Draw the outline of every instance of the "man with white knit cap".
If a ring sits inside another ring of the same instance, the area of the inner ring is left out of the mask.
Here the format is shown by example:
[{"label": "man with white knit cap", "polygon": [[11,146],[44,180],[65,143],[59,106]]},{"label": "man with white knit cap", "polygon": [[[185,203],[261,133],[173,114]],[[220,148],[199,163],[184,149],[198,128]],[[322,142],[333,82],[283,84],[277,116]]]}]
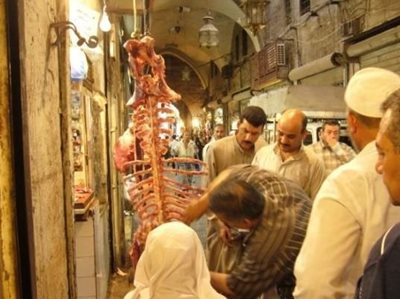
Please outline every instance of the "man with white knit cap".
[{"label": "man with white knit cap", "polygon": [[383,115],[380,109],[381,103],[400,87],[400,77],[396,74],[387,70],[373,67],[360,70],[350,79],[345,92],[345,100],[347,107],[347,114],[348,130],[354,146],[358,150],[358,154],[353,160],[333,171],[327,178],[321,187],[314,202],[306,235],[303,245],[295,264],[295,274],[297,281],[294,297],[298,299],[353,298],[357,279],[361,274],[371,248],[375,242],[389,227],[400,219],[400,208],[390,205],[389,196],[381,178],[374,169],[377,158],[377,152],[374,141],[379,128],[380,119]]}]

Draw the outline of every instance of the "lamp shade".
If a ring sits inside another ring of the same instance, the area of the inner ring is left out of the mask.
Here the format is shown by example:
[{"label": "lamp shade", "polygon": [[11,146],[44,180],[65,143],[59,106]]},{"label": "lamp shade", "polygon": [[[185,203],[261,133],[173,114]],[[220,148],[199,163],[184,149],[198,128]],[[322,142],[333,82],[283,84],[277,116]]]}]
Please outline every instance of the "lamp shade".
[{"label": "lamp shade", "polygon": [[210,15],[209,14],[205,16],[204,15],[203,20],[205,24],[199,29],[199,39],[200,47],[213,47],[218,45],[219,43],[218,34],[219,30],[214,26],[212,22],[215,19]]},{"label": "lamp shade", "polygon": [[249,26],[252,30],[255,34],[257,31],[265,26],[267,22],[267,7],[268,1],[266,0],[247,0],[246,4],[246,8],[247,22]]}]

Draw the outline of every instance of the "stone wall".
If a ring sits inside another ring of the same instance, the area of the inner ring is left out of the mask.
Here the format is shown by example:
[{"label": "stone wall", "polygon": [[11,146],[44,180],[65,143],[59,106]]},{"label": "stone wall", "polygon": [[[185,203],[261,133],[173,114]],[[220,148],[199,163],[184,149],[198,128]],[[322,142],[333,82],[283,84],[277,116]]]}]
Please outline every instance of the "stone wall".
[{"label": "stone wall", "polygon": [[67,66],[66,55],[57,56],[63,45],[53,47],[50,43],[54,35],[49,29],[52,22],[66,20],[66,5],[64,1],[48,0],[29,0],[20,2],[19,12],[20,18],[20,51],[22,98],[21,97],[24,122],[24,151],[26,170],[26,193],[31,205],[28,218],[35,251],[31,253],[34,270],[32,274],[35,280],[34,293],[35,298],[69,298],[67,251],[66,217],[64,191],[64,177],[63,168],[69,165],[63,165],[62,149],[64,134],[61,127],[62,117],[69,117],[60,113],[62,104],[60,100],[63,87],[68,82],[59,82],[60,78],[65,78],[61,65]]},{"label": "stone wall", "polygon": [[[347,0],[334,2],[326,0],[311,0],[310,12],[300,15],[298,0],[282,1],[283,0],[270,1],[269,10],[269,19],[267,31],[264,35],[264,43],[269,40],[275,40],[281,38],[293,42],[293,51],[291,54],[295,62],[294,68],[300,66],[325,56],[331,52],[343,52],[343,41],[352,36],[344,33],[344,25],[361,17],[361,31],[365,31],[397,17],[400,15],[400,2],[396,0]],[[290,2],[290,15],[291,23],[287,23],[287,10],[285,2]]]}]

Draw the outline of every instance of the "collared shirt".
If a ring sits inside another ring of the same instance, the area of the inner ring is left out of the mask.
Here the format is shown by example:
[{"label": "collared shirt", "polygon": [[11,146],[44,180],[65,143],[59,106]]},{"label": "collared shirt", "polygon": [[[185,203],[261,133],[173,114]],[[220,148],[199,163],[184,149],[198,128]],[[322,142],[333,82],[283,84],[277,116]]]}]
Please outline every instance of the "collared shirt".
[{"label": "collared shirt", "polygon": [[266,144],[265,140],[261,136],[256,142],[253,151],[244,151],[240,146],[237,140],[235,135],[222,138],[210,144],[205,160],[208,166],[209,176],[209,183],[221,172],[230,166],[240,164],[250,164],[253,159],[255,154],[260,148]]},{"label": "collared shirt", "polygon": [[203,147],[202,152],[203,161],[205,161],[207,152],[208,152],[208,149],[211,144],[212,143],[216,141],[216,140],[213,136],[210,141]]},{"label": "collared shirt", "polygon": [[175,139],[174,139],[170,142],[169,147],[169,149],[171,153],[173,156],[176,155],[177,148],[180,143],[181,142]]},{"label": "collared shirt", "polygon": [[197,147],[194,141],[193,140],[189,140],[188,144],[186,146],[183,141],[178,142],[176,146],[175,147],[175,156],[179,157],[183,157],[194,158],[197,156]]},{"label": "collared shirt", "polygon": [[[235,293],[235,298],[248,299],[253,299],[265,292],[269,291],[292,276],[294,262],[299,251],[305,234],[312,202],[298,185],[273,173],[252,165],[238,165],[233,171],[233,175],[248,182],[260,192],[265,197],[265,206],[262,218],[252,232],[243,235],[243,239],[229,246],[222,247],[222,255],[226,258],[232,257],[230,269],[221,268],[217,265],[210,265],[211,270],[229,273],[228,286]],[[221,244],[209,249],[215,263],[219,262],[216,257],[221,257]],[[212,237],[221,242],[217,234]],[[234,256],[230,255],[230,251],[234,251]]]},{"label": "collared shirt", "polygon": [[344,143],[338,142],[333,148],[326,143],[322,140],[321,140],[306,147],[313,151],[324,163],[327,174],[331,173],[335,169],[340,166],[346,163],[355,157],[356,153],[351,147]]},{"label": "collared shirt", "polygon": [[314,199],[326,176],[324,165],[315,154],[303,147],[295,154],[284,161],[283,162],[280,154],[278,145],[276,144],[271,144],[259,150],[255,156],[252,164],[277,173],[287,178],[292,180],[300,185],[310,198]]},{"label": "collared shirt", "polygon": [[315,199],[305,240],[295,265],[295,274],[297,283],[294,295],[296,299],[305,299],[316,298],[320,299],[343,298],[353,298],[357,281],[361,274],[369,253],[374,243],[389,227],[400,219],[400,207],[392,206],[381,176],[377,174],[374,168],[377,157],[377,153],[374,142],[371,142],[352,160],[336,169],[327,177]]}]

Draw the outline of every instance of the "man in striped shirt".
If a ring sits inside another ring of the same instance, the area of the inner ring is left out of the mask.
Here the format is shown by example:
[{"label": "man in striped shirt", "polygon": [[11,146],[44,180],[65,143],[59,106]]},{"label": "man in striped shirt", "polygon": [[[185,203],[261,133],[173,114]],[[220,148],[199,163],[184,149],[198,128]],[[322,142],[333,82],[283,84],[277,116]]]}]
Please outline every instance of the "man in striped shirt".
[{"label": "man in striped shirt", "polygon": [[213,227],[215,233],[210,235],[212,245],[209,254],[209,263],[212,284],[215,289],[228,297],[248,299],[260,298],[264,293],[265,298],[291,298],[291,292],[294,286],[293,266],[303,241],[311,208],[311,201],[300,187],[291,181],[257,166],[245,165],[238,165],[230,168],[219,175],[206,195],[201,200],[208,203],[199,208],[203,211],[208,207],[219,218],[219,227]]}]

